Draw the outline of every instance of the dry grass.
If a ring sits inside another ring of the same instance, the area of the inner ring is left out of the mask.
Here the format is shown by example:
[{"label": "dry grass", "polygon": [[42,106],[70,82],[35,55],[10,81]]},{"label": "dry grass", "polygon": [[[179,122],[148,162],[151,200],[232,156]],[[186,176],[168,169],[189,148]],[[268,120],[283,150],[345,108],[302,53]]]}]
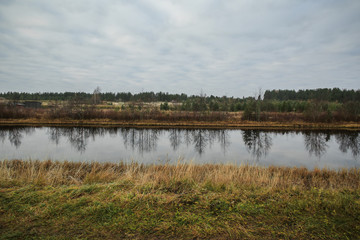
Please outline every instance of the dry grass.
[{"label": "dry grass", "polygon": [[112,163],[82,163],[68,162],[40,161],[4,160],[0,162],[0,185],[3,187],[15,185],[22,185],[31,183],[39,185],[64,185],[98,183],[106,183],[119,181],[124,182],[128,181],[133,185],[138,186],[149,185],[155,188],[178,185],[179,190],[187,184],[196,185],[199,187],[210,184],[219,187],[227,187],[243,185],[249,186],[253,185],[274,188],[272,187],[284,189],[291,187],[304,188],[308,189],[314,187],[328,189],[359,189],[360,183],[360,169],[339,170],[339,171],[323,169],[308,170],[304,168],[270,167],[262,167],[246,165],[241,166],[229,165],[214,165],[210,164],[202,165],[196,165],[189,163],[184,163],[180,162],[176,165],[145,165],[134,163],[127,164],[123,163],[116,164]]},{"label": "dry grass", "polygon": [[316,170],[310,171],[304,168],[294,168],[223,165],[197,165],[180,162],[176,165],[156,165],[96,163],[84,163],[41,161],[2,160],[0,164],[0,239],[360,239],[360,226],[359,222],[360,208],[360,171],[356,169],[335,171],[327,170]]}]

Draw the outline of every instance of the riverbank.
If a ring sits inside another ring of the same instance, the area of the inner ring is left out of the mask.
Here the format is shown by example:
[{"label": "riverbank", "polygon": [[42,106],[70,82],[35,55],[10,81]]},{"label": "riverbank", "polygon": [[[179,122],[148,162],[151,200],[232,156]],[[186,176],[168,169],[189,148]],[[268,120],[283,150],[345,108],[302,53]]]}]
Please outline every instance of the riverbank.
[{"label": "riverbank", "polygon": [[120,238],[135,239],[172,239],[176,238],[189,239],[197,238],[236,239],[356,239],[360,238],[360,173],[358,169],[340,170],[309,170],[302,168],[265,167],[225,165],[196,165],[179,163],[175,165],[165,165],[115,164],[25,161],[10,161],[2,160],[0,166],[0,236],[4,239],[15,238],[80,239],[116,239]]},{"label": "riverbank", "polygon": [[265,122],[249,121],[245,121],[237,119],[225,121],[213,121],[209,122],[205,121],[167,121],[145,120],[123,121],[119,121],[107,119],[76,120],[70,119],[52,119],[30,118],[25,119],[0,119],[0,126],[52,126],[73,127],[77,126],[86,127],[126,127],[149,128],[203,128],[226,129],[257,129],[270,130],[274,129],[281,130],[305,130],[309,129],[314,130],[314,129],[325,130],[353,130],[360,131],[360,123],[354,122],[315,123],[299,121],[279,122],[263,121]]}]

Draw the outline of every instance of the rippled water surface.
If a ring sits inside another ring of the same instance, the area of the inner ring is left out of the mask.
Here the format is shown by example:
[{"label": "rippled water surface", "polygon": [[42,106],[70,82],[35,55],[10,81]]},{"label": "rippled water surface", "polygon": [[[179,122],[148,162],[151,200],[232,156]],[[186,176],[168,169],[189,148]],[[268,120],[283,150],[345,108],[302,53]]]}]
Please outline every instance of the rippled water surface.
[{"label": "rippled water surface", "polygon": [[49,159],[56,160],[114,162],[124,161],[128,162],[134,161],[148,164],[174,163],[181,159],[199,164],[208,163],[253,163],[264,166],[272,165],[283,166],[303,166],[311,169],[317,167],[321,168],[325,167],[338,169],[342,168],[359,167],[360,143],[360,132],[348,131],[273,131],[251,130],[217,130],[195,129],[146,129],[124,128],[69,128],[47,127],[38,128],[30,127],[2,127],[0,131],[0,159],[38,159],[42,160]]}]

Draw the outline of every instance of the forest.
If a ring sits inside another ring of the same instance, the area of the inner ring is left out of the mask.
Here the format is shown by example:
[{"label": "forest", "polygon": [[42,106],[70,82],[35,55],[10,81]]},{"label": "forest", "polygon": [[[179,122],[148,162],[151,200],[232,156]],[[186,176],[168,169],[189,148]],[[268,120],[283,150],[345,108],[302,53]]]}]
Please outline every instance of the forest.
[{"label": "forest", "polygon": [[335,88],[329,89],[331,88],[320,88],[322,89],[317,89],[297,90],[299,91],[291,90],[267,90],[264,95],[264,100],[278,100],[282,101],[287,100],[297,100],[304,101],[309,99],[336,102],[360,101],[360,90],[350,90]]},{"label": "forest", "polygon": [[[263,95],[263,100],[272,100],[285,101],[294,100],[298,101],[317,100],[333,102],[340,102],[342,103],[350,101],[360,101],[360,90],[351,90],[335,88],[318,88],[320,89],[292,90],[266,90]],[[149,92],[144,92],[132,94],[131,92],[112,92],[98,93],[103,101],[116,101],[127,102],[131,101],[148,102],[162,102],[169,101],[182,102],[187,100],[201,97],[205,98],[207,102],[211,102],[213,100],[225,99],[226,100],[240,101],[249,98],[255,98],[253,96],[238,98],[224,96],[220,97],[211,95],[210,97],[202,93],[198,95],[193,95],[189,96],[185,93],[177,94],[173,94],[166,92],[159,92],[155,93],[151,91]],[[91,99],[94,93],[78,92],[39,92],[35,93],[19,92],[2,92],[0,96],[9,100],[58,100],[62,101],[67,100],[71,100],[75,98],[83,100]]]},{"label": "forest", "polygon": [[[2,104],[0,111],[0,118],[21,118],[30,114],[23,111],[14,110],[8,105],[29,101],[49,101],[42,109],[48,109],[47,113],[50,118],[64,118],[68,117],[78,119],[107,118],[117,120],[151,119],[156,120],[166,120],[170,115],[163,111],[173,112],[169,120],[189,120],[193,119],[212,120],[224,120],[229,119],[228,112],[241,112],[241,119],[255,121],[293,121],[297,120],[312,122],[360,121],[360,90],[349,90],[336,88],[330,89],[326,88],[306,90],[266,90],[263,95],[261,91],[255,96],[239,98],[223,96],[208,96],[202,93],[198,95],[174,94],[159,92],[144,92],[133,94],[129,92],[102,93],[98,87],[93,93],[73,92],[56,93],[51,92],[37,93],[15,92],[0,93],[0,98],[6,99],[8,107]],[[101,111],[105,108],[112,111]],[[150,104],[156,102],[160,104]]]}]

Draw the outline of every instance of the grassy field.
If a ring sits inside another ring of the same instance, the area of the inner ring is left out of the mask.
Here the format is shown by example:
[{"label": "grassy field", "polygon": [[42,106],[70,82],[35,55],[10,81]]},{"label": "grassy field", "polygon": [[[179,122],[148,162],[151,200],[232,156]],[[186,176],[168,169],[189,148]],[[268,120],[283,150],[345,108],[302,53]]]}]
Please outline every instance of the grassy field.
[{"label": "grassy field", "polygon": [[0,239],[132,239],[192,239],[196,238],[205,239],[360,239],[360,170],[356,169],[335,171],[327,170],[317,170],[309,171],[303,168],[292,168],[221,165],[196,165],[181,163],[173,165],[110,164],[37,161],[2,160],[0,164]]}]

